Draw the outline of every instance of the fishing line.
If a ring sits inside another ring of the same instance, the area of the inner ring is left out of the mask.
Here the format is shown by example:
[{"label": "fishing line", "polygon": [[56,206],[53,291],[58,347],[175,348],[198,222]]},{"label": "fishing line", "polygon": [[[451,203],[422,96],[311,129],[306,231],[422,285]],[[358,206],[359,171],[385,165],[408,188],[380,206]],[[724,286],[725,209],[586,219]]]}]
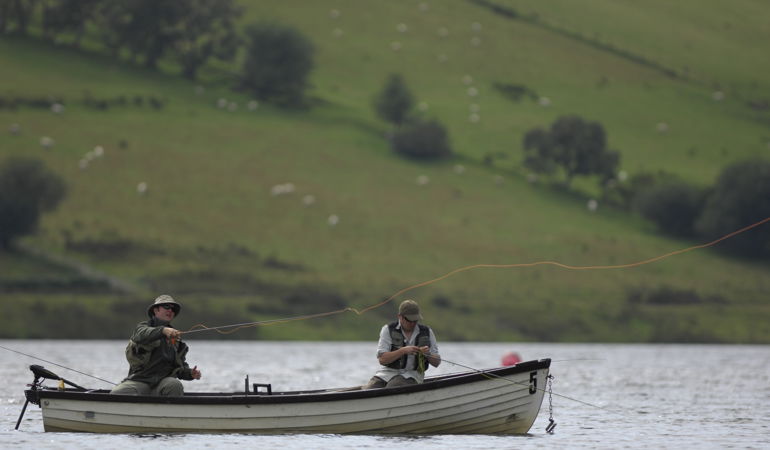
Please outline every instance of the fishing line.
[{"label": "fishing line", "polygon": [[[209,327],[204,324],[197,324],[187,331],[180,332],[183,334],[211,330],[216,331],[221,334],[230,334],[244,328],[282,323],[323,317],[350,312],[360,315],[389,303],[398,296],[415,289],[439,282],[456,274],[478,268],[497,268],[502,269],[523,268],[548,265],[570,270],[602,270],[631,268],[649,264],[671,257],[699,249],[710,247],[732,237],[764,224],[770,221],[770,216],[757,222],[727,234],[710,242],[681,249],[651,258],[631,263],[615,265],[604,265],[578,266],[565,264],[555,261],[540,261],[529,263],[503,264],[475,264],[456,269],[436,278],[419,283],[400,290],[384,300],[361,310],[351,307],[329,312],[262,321],[214,327]],[[221,331],[221,329],[237,327],[229,331]]]},{"label": "fishing line", "polygon": [[31,355],[0,345],[0,348],[19,354],[41,361],[78,373],[113,385],[117,385],[116,383],[88,374],[66,366]]},{"label": "fishing line", "polygon": [[[476,368],[452,361],[447,360],[442,357],[440,361],[445,362],[461,367],[477,372],[488,378],[498,378],[517,385],[532,387],[528,381],[520,382],[499,375],[488,373]],[[611,409],[590,403],[576,398],[553,392],[550,393],[553,395],[559,397],[588,406],[603,410],[604,411],[613,412],[624,416],[629,415],[627,412],[623,412]],[[548,394],[546,389],[535,386],[533,388]]]},{"label": "fishing line", "polygon": [[[488,373],[476,368],[452,361],[447,360],[442,357],[440,361],[445,362],[461,367],[477,372],[488,378],[498,378],[509,382],[513,384],[525,386],[530,386],[528,381],[522,382],[515,381],[506,377],[494,374]],[[611,411],[604,407],[592,404],[578,399],[555,393],[552,394],[569,400],[571,400],[586,405],[594,407],[599,409]],[[544,389],[539,387],[533,387],[536,389],[545,393],[548,392]]]},{"label": "fishing line", "polygon": [[551,360],[552,363],[559,362],[564,362],[583,361],[593,361],[591,362],[600,361],[606,361],[606,359],[592,358],[590,359],[571,359]]}]

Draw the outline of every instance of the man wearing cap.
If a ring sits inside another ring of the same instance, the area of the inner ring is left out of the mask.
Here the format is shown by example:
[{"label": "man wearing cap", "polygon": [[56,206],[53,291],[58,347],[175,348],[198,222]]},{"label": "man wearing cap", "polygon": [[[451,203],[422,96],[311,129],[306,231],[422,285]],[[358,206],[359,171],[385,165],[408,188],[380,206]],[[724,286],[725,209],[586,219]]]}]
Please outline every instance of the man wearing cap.
[{"label": "man wearing cap", "polygon": [[130,338],[126,351],[126,357],[130,366],[128,376],[110,392],[114,394],[162,396],[182,396],[185,391],[179,379],[194,380],[201,378],[201,373],[196,366],[190,369],[185,359],[189,347],[180,340],[181,333],[172,327],[170,321],[180,313],[181,305],[168,295],[161,295],[148,307],[147,314],[150,319],[139,323]]},{"label": "man wearing cap", "polygon": [[377,357],[381,367],[363,389],[401,386],[422,383],[424,379],[424,373],[430,365],[437,367],[441,361],[435,336],[431,328],[418,322],[423,319],[421,315],[419,306],[414,300],[405,300],[400,305],[396,321],[382,327],[378,345]]}]

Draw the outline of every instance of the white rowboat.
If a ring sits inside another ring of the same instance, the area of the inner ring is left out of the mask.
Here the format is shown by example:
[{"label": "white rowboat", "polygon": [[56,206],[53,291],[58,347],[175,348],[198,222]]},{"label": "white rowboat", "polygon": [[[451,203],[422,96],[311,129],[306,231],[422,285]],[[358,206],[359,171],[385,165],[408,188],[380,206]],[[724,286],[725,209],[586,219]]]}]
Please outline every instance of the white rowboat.
[{"label": "white rowboat", "polygon": [[38,372],[32,388],[25,391],[27,400],[41,407],[45,431],[114,433],[248,433],[275,434],[289,433],[376,434],[519,434],[528,432],[536,418],[541,406],[550,366],[550,359],[518,363],[513,366],[426,378],[423,384],[395,388],[363,390],[356,388],[285,392],[188,393],[181,397],[161,397],[114,395],[104,390],[87,391],[80,387],[63,389],[47,388],[38,383]]}]

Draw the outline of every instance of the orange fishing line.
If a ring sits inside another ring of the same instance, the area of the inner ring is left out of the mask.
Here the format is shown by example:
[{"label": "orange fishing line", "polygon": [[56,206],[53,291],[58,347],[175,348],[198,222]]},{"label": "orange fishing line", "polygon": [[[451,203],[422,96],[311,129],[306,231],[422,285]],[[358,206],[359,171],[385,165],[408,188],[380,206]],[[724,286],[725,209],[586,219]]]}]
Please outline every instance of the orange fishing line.
[{"label": "orange fishing line", "polygon": [[[263,326],[317,318],[344,313],[349,311],[361,315],[369,311],[380,307],[388,303],[397,297],[409,291],[435,283],[461,272],[479,268],[518,268],[548,265],[570,270],[599,270],[632,268],[648,264],[695,250],[713,246],[720,242],[764,224],[770,221],[770,216],[755,223],[723,236],[710,242],[685,248],[647,259],[632,263],[612,265],[575,266],[553,261],[540,261],[529,263],[503,264],[478,264],[462,267],[451,271],[439,277],[404,288],[382,301],[361,310],[351,307],[329,312],[273,320],[220,327],[208,327],[203,324],[197,324],[185,333],[194,331],[213,330],[223,334],[230,334],[246,327]],[[229,331],[222,331],[217,328],[228,328],[237,327]]]}]

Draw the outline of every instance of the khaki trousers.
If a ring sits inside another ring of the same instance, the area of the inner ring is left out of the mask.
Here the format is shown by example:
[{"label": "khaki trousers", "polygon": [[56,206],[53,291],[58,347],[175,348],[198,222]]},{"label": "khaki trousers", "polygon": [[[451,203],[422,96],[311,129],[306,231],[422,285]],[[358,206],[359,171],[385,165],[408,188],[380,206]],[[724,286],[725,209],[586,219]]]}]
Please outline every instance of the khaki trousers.
[{"label": "khaki trousers", "polygon": [[166,377],[161,380],[155,388],[151,388],[149,384],[143,382],[128,380],[124,381],[111,390],[110,394],[129,395],[154,396],[166,396],[173,397],[182,396],[184,392],[183,385],[177,378],[171,377]]},{"label": "khaki trousers", "polygon": [[372,377],[368,383],[362,388],[364,389],[383,388],[387,387],[389,388],[410,385],[417,384],[416,380],[412,378],[406,378],[400,375],[397,375],[392,378],[387,383],[382,379],[376,376]]}]

